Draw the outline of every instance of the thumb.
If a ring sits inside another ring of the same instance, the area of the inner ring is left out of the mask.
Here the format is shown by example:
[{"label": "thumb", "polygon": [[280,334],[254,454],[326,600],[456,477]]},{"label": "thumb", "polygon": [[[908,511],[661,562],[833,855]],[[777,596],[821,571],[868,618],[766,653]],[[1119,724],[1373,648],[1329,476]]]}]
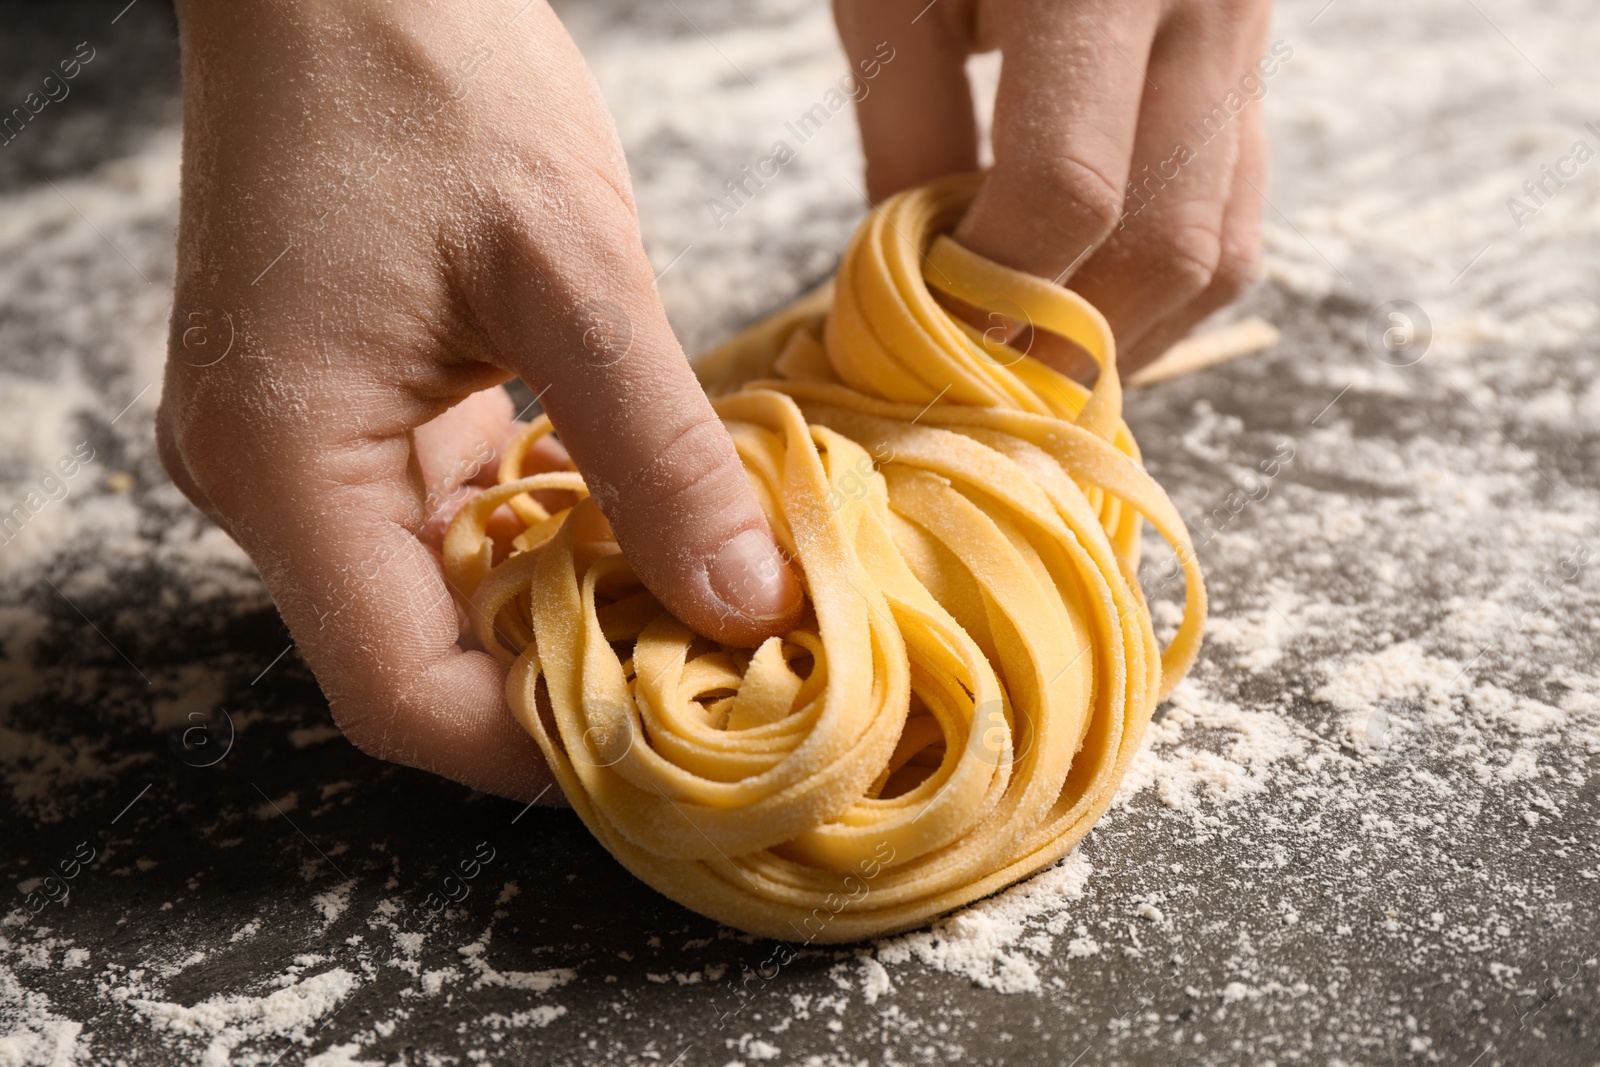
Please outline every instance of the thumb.
[{"label": "thumb", "polygon": [[539,392],[546,412],[640,580],[673,614],[707,638],[750,646],[793,627],[803,607],[801,586],[782,555],[732,442],[696,379],[666,319],[630,208],[608,190],[578,194],[591,217],[586,224],[564,230],[558,241],[542,242],[532,228],[512,226],[478,282],[478,313],[502,360]]}]

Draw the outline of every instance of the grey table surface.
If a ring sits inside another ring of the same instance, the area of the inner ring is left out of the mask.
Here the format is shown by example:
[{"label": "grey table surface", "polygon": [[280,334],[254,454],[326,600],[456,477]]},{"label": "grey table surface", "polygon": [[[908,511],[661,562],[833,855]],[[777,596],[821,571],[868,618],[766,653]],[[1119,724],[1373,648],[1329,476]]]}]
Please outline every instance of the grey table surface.
[{"label": "grey table surface", "polygon": [[[1295,53],[1265,93],[1279,168],[1266,216],[1268,275],[1246,304],[1285,334],[1271,353],[1130,396],[1129,416],[1153,471],[1199,530],[1216,620],[1201,665],[1162,717],[1122,799],[1071,860],[1085,877],[1057,900],[987,907],[921,942],[804,950],[786,967],[769,966],[775,948],[684,911],[626,875],[569,812],[522,806],[364,757],[343,741],[247,561],[172,490],[154,454],[151,425],[169,304],[176,202],[177,45],[170,9],[111,2],[0,7],[0,104],[22,99],[83,40],[96,51],[71,90],[0,149],[0,503],[22,502],[57,456],[87,441],[95,459],[0,552],[0,886],[0,1063],[603,1063],[660,1065],[922,1063],[1600,1064],[1600,677],[1600,587],[1590,563],[1600,517],[1596,173],[1571,160],[1597,95],[1593,14],[1577,3],[1285,3],[1274,31]],[[773,184],[719,228],[706,205],[842,72],[821,3],[560,4],[617,113],[668,311],[692,351],[825,277],[863,208],[853,125],[843,114]],[[1372,343],[1396,298],[1420,303],[1432,325],[1397,353]],[[987,922],[1022,980],[941,953]],[[462,902],[434,915],[426,903],[462,861],[488,856]],[[1246,505],[1231,497],[1286,445],[1292,457]],[[1522,187],[1564,157],[1577,174],[1535,198]],[[213,730],[200,750],[176,741],[197,725]]]}]

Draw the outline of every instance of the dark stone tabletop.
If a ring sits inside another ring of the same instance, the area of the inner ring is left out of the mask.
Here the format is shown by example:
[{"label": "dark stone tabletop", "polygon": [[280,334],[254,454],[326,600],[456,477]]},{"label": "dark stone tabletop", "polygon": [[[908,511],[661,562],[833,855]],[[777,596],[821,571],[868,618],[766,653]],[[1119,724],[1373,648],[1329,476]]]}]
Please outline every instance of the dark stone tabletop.
[{"label": "dark stone tabletop", "polygon": [[[1278,175],[1265,196],[1268,274],[1244,307],[1283,330],[1271,352],[1129,395],[1128,413],[1149,464],[1195,529],[1214,604],[1203,661],[1165,707],[1114,809],[1060,868],[916,936],[774,958],[777,947],[686,912],[628,876],[567,811],[525,807],[362,756],[343,740],[247,560],[180,497],[159,467],[151,431],[169,308],[177,202],[177,47],[172,13],[155,0],[0,5],[0,111],[21,100],[84,41],[94,50],[70,89],[0,148],[0,510],[25,501],[63,455],[91,455],[0,554],[0,1064],[816,1064],[1600,1064],[1600,580],[1600,349],[1595,345],[1600,169],[1573,161],[1591,131],[1600,27],[1581,3],[1282,3],[1274,33],[1294,54],[1264,88]],[[698,350],[826,277],[863,211],[854,125],[842,112],[751,202],[719,222],[707,203],[843,73],[822,2],[640,4],[559,4],[617,113],[664,299],[688,349]],[[1533,200],[1522,186],[1562,160],[1577,173]],[[1156,589],[1155,619],[1171,624],[1170,590]]]}]

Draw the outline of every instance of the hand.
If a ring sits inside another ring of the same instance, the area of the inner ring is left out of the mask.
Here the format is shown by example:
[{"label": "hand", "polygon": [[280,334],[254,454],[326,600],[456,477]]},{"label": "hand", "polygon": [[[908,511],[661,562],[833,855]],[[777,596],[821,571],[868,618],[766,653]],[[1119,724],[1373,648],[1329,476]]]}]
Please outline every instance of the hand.
[{"label": "hand", "polygon": [[[1267,152],[1258,96],[1289,51],[1281,44],[1264,56],[1271,0],[935,0],[834,0],[840,35],[853,63],[865,62],[885,40],[897,51],[858,104],[870,197],[876,200],[948,173],[976,170],[979,142],[965,60],[971,54],[999,48],[1003,58],[992,132],[994,167],[953,238],[990,259],[1070,285],[1107,315],[1117,341],[1120,367],[1128,373],[1156,357],[1203,318],[1240,295],[1259,273]],[[1030,339],[1034,354],[1070,372],[1078,369],[1067,345],[1041,333]]]},{"label": "hand", "polygon": [[640,239],[624,157],[597,90],[575,47],[543,0],[454,4],[441,0],[297,0],[244,4],[180,3],[185,125],[178,266],[169,360],[157,428],[162,458],[177,485],[250,553],[349,739],[364,750],[507,796],[531,797],[550,781],[537,748],[508,714],[499,664],[458,644],[458,615],[440,568],[417,531],[439,535],[439,507],[459,503],[459,482],[492,474],[497,450],[515,427],[500,383],[518,374],[535,390],[642,581],[678,616],[706,636],[749,645],[792,624],[800,610],[800,586],[781,558],[729,438],[699,387],[667,322]]}]

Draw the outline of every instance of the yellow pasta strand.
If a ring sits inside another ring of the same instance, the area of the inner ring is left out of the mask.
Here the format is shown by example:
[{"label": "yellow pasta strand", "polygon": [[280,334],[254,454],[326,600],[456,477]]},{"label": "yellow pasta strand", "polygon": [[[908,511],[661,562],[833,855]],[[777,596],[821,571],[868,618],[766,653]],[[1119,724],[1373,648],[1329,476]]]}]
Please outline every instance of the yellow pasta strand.
[{"label": "yellow pasta strand", "polygon": [[[570,804],[604,846],[637,876],[681,904],[742,930],[793,942],[847,942],[911,928],[1040,870],[1071,850],[1107,807],[1158,703],[1194,661],[1206,612],[1202,578],[1180,515],[1144,468],[1122,415],[1113,341],[1103,317],[1074,293],[983,259],[942,236],[971,203],[977,177],[945,180],[898,196],[871,215],[854,237],[833,284],[730,341],[699,366],[775,532],[806,589],[808,608],[798,628],[753,650],[719,646],[694,634],[640,586],[575,472],[523,475],[526,450],[551,428],[541,417],[506,454],[498,486],[470,502],[450,527],[443,557],[452,582],[467,595],[482,644],[509,665],[509,704],[542,750]],[[949,315],[933,289],[975,305],[1016,307],[1031,323],[1077,342],[1102,368],[1094,388],[1086,389]],[[1144,519],[1175,547],[1187,586],[1183,621],[1163,654],[1135,575]],[[524,527],[513,543],[496,545],[486,532],[491,513],[506,503]],[[564,490],[572,504],[552,515],[531,494]]]}]

